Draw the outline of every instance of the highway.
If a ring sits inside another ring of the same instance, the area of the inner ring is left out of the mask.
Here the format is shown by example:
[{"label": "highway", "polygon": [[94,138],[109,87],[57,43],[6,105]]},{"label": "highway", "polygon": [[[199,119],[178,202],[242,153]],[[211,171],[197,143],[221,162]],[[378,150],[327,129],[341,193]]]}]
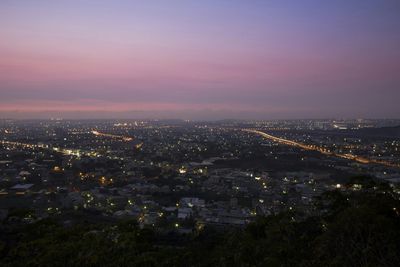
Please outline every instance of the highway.
[{"label": "highway", "polygon": [[[50,146],[45,144],[34,144],[26,143],[15,141],[10,141],[2,140],[1,139],[0,144],[5,145],[24,148],[27,149],[39,149],[37,148],[50,150],[66,155],[78,156],[79,157],[83,155],[92,157],[96,157],[102,153],[95,151],[85,151],[81,149],[70,149]],[[133,138],[131,137],[117,135],[109,134],[102,133],[94,130],[91,133],[97,136],[108,137],[110,138],[122,140],[128,142],[133,140]],[[140,148],[141,144],[136,145]]]},{"label": "highway", "polygon": [[243,131],[259,135],[265,138],[273,141],[277,143],[300,148],[305,150],[316,151],[328,156],[338,157],[354,161],[365,164],[378,164],[383,165],[387,167],[391,167],[400,168],[400,164],[396,164],[386,161],[377,160],[373,159],[370,159],[356,155],[347,153],[345,154],[335,153],[325,148],[314,145],[309,145],[294,141],[274,136],[258,130],[250,129],[243,129]]},{"label": "highway", "polygon": [[94,157],[99,153],[92,151],[85,151],[78,149],[69,149],[57,147],[50,146],[45,144],[32,144],[20,142],[2,140],[1,139],[0,144],[5,145],[24,148],[25,149],[39,149],[37,148],[51,150],[65,155],[69,155],[81,157],[79,156],[83,155]]},{"label": "highway", "polygon": [[107,137],[115,139],[118,139],[128,142],[133,140],[133,138],[131,137],[119,135],[109,134],[98,132],[100,131],[92,130],[94,131],[90,132],[96,136]]}]

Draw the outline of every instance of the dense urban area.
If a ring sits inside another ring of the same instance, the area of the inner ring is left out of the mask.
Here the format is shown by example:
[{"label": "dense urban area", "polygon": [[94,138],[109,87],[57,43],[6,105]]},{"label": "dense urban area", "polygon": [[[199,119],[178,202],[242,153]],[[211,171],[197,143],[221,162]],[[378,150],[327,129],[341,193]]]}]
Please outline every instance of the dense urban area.
[{"label": "dense urban area", "polygon": [[400,204],[400,120],[302,120],[242,121],[230,120],[209,122],[174,120],[0,120],[0,248],[1,266],[54,266],[56,257],[65,259],[57,266],[71,266],[78,263],[90,266],[378,266],[398,266],[400,243]]}]

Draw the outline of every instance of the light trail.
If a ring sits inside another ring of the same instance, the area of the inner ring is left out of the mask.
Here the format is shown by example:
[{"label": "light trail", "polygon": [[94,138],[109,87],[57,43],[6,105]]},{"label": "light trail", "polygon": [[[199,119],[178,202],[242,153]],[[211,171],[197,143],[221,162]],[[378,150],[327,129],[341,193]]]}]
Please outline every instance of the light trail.
[{"label": "light trail", "polygon": [[3,145],[9,145],[17,147],[21,147],[27,149],[45,149],[57,152],[66,155],[76,156],[79,157],[82,155],[90,156],[91,157],[95,157],[99,154],[98,152],[90,151],[85,151],[78,149],[69,149],[57,147],[53,147],[45,144],[31,144],[27,143],[10,141],[2,140],[1,143]]},{"label": "light trail", "polygon": [[387,167],[391,167],[400,168],[400,164],[396,164],[386,161],[380,160],[370,159],[356,155],[347,153],[345,154],[335,153],[325,148],[314,145],[309,145],[294,141],[274,136],[258,130],[248,129],[243,129],[243,131],[260,135],[265,138],[273,141],[279,143],[284,144],[290,146],[297,147],[305,150],[316,151],[320,153],[328,156],[332,156],[346,159],[355,161],[359,163],[368,164],[378,164],[383,165]]},{"label": "light trail", "polygon": [[94,130],[90,132],[96,136],[107,137],[115,139],[120,139],[127,142],[134,140],[132,139],[134,138],[126,136],[118,135],[103,133],[102,133],[98,131]]}]

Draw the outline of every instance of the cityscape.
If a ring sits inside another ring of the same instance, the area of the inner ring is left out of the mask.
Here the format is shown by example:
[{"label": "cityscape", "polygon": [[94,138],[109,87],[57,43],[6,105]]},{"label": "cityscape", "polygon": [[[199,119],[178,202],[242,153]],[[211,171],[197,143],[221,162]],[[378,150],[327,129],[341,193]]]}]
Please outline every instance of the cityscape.
[{"label": "cityscape", "polygon": [[1,138],[0,185],[1,220],[16,225],[33,224],[49,218],[55,219],[66,227],[83,221],[109,224],[124,220],[135,220],[141,229],[151,229],[161,235],[175,235],[179,236],[196,235],[210,227],[222,232],[232,228],[242,228],[254,222],[260,217],[267,217],[290,211],[293,221],[303,220],[321,213],[315,203],[315,198],[333,190],[345,193],[366,190],[362,181],[353,184],[350,177],[373,177],[380,183],[387,183],[393,192],[400,193],[400,120],[306,120],[248,121],[232,120],[204,122],[177,120],[54,120],[2,120],[0,127]]},{"label": "cityscape", "polygon": [[0,9],[0,267],[141,266],[214,267],[249,266],[272,267],[396,267],[400,264],[400,6],[398,0],[357,0],[325,2],[313,0],[295,1],[187,0],[155,1],[57,1],[1,1]]}]

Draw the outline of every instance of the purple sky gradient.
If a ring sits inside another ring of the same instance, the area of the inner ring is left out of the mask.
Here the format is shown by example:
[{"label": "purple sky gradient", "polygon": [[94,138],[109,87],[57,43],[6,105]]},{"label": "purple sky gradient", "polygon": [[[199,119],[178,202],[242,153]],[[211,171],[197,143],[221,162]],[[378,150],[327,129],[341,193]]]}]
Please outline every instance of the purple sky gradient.
[{"label": "purple sky gradient", "polygon": [[23,118],[45,117],[88,118],[156,118],[211,119],[235,118],[250,119],[348,117],[400,118],[400,0],[278,1],[238,1],[234,0],[200,1],[21,1],[2,0],[0,4],[0,117]]}]

